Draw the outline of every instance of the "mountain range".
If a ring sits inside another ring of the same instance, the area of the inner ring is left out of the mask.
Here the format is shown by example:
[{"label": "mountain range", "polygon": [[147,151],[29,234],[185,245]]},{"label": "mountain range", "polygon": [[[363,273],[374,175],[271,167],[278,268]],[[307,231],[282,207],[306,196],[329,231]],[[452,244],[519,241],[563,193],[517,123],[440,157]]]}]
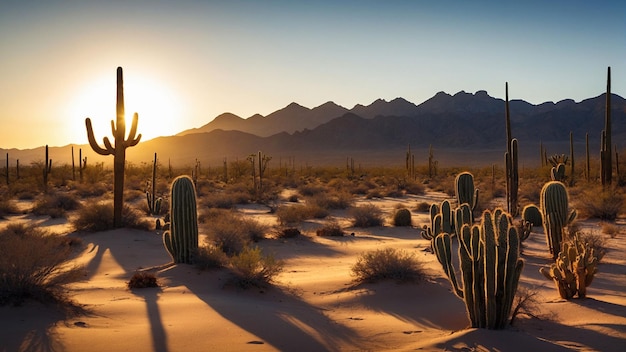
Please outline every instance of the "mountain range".
[{"label": "mountain range", "polygon": [[[130,161],[149,162],[155,152],[163,159],[179,164],[191,164],[196,159],[209,164],[219,164],[225,159],[244,159],[248,155],[260,150],[276,159],[294,158],[304,164],[328,163],[345,164],[346,157],[352,157],[363,163],[404,165],[404,152],[409,144],[415,152],[418,163],[427,158],[426,150],[431,144],[440,158],[456,155],[456,162],[462,161],[468,164],[488,164],[502,161],[505,144],[504,100],[489,96],[487,92],[467,93],[462,91],[452,95],[440,92],[418,106],[402,98],[387,101],[379,99],[366,106],[358,104],[350,109],[328,102],[312,109],[293,103],[266,116],[257,114],[245,119],[230,113],[221,114],[203,126],[181,132],[174,136],[161,137],[142,142],[126,151]],[[605,105],[605,94],[577,102],[570,99],[535,105],[522,100],[510,100],[512,135],[519,140],[521,158],[538,162],[539,142],[548,147],[548,153],[569,153],[569,133],[573,132],[576,154],[584,153],[585,134],[589,134],[592,152],[598,151],[601,131],[604,127]],[[619,148],[625,148],[620,143],[626,139],[626,99],[612,93],[613,138]],[[20,158],[39,154],[33,150],[27,151],[12,150],[10,158]],[[65,153],[69,162],[69,153],[60,150],[67,147],[51,148],[51,155]],[[99,160],[87,145],[82,148]]]}]

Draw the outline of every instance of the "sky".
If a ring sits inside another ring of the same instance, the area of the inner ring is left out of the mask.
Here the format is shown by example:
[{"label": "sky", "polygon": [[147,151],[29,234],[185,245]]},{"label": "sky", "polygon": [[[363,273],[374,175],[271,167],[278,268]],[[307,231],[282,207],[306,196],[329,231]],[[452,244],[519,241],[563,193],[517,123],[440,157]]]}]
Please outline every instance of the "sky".
[{"label": "sky", "polygon": [[115,68],[123,66],[127,121],[135,111],[139,114],[138,130],[145,140],[204,125],[220,114],[228,111],[246,119],[256,113],[267,115],[294,102],[312,109],[330,100],[347,108],[381,99],[390,100],[401,97],[418,105],[441,91],[451,94],[484,90],[494,97],[504,99],[504,84],[509,83],[509,99],[522,99],[534,104],[565,99],[583,100],[605,93],[607,66],[611,66],[613,93],[626,97],[626,1],[452,1],[448,0],[432,1],[337,1],[187,1],[25,1],[0,0],[0,148],[28,149],[47,144],[51,146],[86,143],[85,117],[91,117],[97,139],[111,135],[110,121],[115,118]]}]

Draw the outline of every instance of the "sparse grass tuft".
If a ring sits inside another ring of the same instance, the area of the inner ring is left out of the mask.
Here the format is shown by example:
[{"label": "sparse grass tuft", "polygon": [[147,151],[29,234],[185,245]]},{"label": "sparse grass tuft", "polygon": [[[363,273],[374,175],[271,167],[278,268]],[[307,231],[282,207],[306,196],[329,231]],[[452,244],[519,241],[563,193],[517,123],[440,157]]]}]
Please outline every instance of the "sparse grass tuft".
[{"label": "sparse grass tuft", "polygon": [[[115,228],[113,221],[113,202],[90,202],[79,209],[76,218],[72,219],[72,223],[76,231],[81,231],[94,232],[110,230]],[[137,229],[150,230],[152,226],[151,222],[143,218],[141,212],[138,211],[125,204],[122,213],[122,223],[124,227]]]},{"label": "sparse grass tuft", "polygon": [[231,256],[239,253],[253,241],[257,241],[265,237],[267,227],[252,219],[245,218],[234,212],[223,212],[221,216],[214,218],[211,222],[211,226],[206,229],[208,239],[225,253]]},{"label": "sparse grass tuft", "polygon": [[419,212],[429,212],[431,205],[432,204],[424,201],[423,202],[419,202],[414,209],[414,211]]},{"label": "sparse grass tuft", "polygon": [[13,201],[5,199],[0,199],[0,219],[4,218],[8,215],[14,215],[19,213],[19,209]]},{"label": "sparse grass tuft", "polygon": [[142,271],[138,271],[133,274],[130,280],[127,284],[129,289],[137,289],[144,288],[159,287],[157,279],[155,274],[151,272]]},{"label": "sparse grass tuft", "polygon": [[611,238],[615,238],[620,232],[620,230],[619,226],[614,223],[608,222],[603,222],[600,224],[602,233],[609,235]]},{"label": "sparse grass tuft", "polygon": [[71,194],[58,192],[60,193],[46,194],[35,203],[32,209],[32,213],[36,215],[47,215],[53,218],[60,218],[66,216],[67,212],[75,210],[80,207],[80,202]]},{"label": "sparse grass tuft", "polygon": [[367,252],[360,255],[356,263],[351,267],[352,275],[356,277],[356,282],[368,282],[370,283],[388,279],[394,280],[398,282],[411,282],[422,280],[425,276],[421,263],[416,259],[414,254],[409,253],[403,250],[399,250],[392,248],[386,248]]},{"label": "sparse grass tuft", "polygon": [[345,235],[345,233],[342,229],[340,225],[335,219],[328,221],[324,226],[316,230],[316,236],[335,237],[341,237]]},{"label": "sparse grass tuft", "polygon": [[581,193],[577,199],[576,207],[579,211],[581,217],[586,218],[594,218],[611,221],[615,220],[619,214],[623,211],[624,203],[624,194],[610,190],[602,190],[595,188]]}]

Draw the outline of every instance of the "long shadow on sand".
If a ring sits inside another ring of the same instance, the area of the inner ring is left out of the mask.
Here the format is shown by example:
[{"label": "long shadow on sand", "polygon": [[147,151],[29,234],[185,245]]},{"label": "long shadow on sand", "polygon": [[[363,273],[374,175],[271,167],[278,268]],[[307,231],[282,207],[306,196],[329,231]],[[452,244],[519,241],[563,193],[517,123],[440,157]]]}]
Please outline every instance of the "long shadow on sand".
[{"label": "long shadow on sand", "polygon": [[[241,343],[243,348],[245,343],[259,343],[268,344],[279,350],[288,351],[308,350],[313,351],[338,351],[341,346],[352,346],[359,351],[358,335],[352,330],[328,318],[320,308],[311,305],[300,299],[295,295],[279,287],[272,287],[265,289],[254,288],[245,290],[228,285],[221,288],[215,288],[219,283],[209,282],[205,279],[196,279],[186,282],[179,282],[177,271],[187,269],[180,267],[173,267],[168,270],[172,286],[184,285],[196,296],[225,319],[257,337],[262,341],[233,341],[233,343]],[[219,273],[227,279],[229,274],[225,271]],[[232,296],[237,296],[233,301]]]}]

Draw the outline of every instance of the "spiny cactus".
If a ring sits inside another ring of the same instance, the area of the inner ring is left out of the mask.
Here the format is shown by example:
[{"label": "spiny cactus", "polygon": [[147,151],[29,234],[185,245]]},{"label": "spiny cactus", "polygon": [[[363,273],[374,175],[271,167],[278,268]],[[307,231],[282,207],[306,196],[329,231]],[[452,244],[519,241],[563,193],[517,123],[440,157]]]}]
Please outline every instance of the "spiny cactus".
[{"label": "spiny cactus", "polygon": [[148,211],[149,215],[158,215],[160,212],[162,199],[156,197],[156,182],[157,160],[157,153],[154,154],[154,159],[152,171],[151,187],[151,191],[146,191],[147,202],[148,206]]},{"label": "spiny cactus", "polygon": [[163,241],[165,247],[175,263],[192,263],[192,253],[198,248],[198,227],[196,197],[196,190],[192,179],[187,176],[179,176],[172,182],[170,200],[170,220],[169,229],[163,233]]},{"label": "spiny cactus", "polygon": [[481,223],[472,226],[464,225],[460,232],[458,252],[461,278],[459,283],[456,276],[457,269],[453,266],[452,253],[452,240],[449,234],[443,233],[436,236],[434,243],[435,252],[457,296],[464,300],[469,319],[472,327],[478,328],[501,329],[507,324],[524,262],[519,257],[520,242],[515,228],[509,215],[501,209],[497,209],[492,212],[488,210],[484,211]]},{"label": "spiny cactus", "polygon": [[551,180],[553,181],[557,181],[564,182],[566,177],[565,172],[565,164],[561,163],[560,163],[555,166],[551,168]]},{"label": "spiny cactus", "polygon": [[394,226],[412,226],[412,218],[410,210],[409,210],[405,208],[402,208],[397,210],[394,214],[393,219]]},{"label": "spiny cactus", "polygon": [[421,232],[423,238],[432,241],[438,234],[443,232],[451,234],[453,233],[453,214],[449,200],[444,200],[439,207],[436,203],[432,204],[430,208],[430,217],[431,223],[430,227],[424,225],[424,231]]},{"label": "spiny cactus", "polygon": [[518,148],[518,143],[517,139],[512,138],[509,106],[508,93],[508,81],[505,85],[505,123],[507,142],[507,150],[505,153],[506,187],[507,210],[511,215],[516,216],[518,212],[518,191],[519,187]]},{"label": "spiny cactus", "polygon": [[522,219],[530,223],[534,226],[543,226],[543,220],[541,210],[534,204],[527,204],[522,210]]},{"label": "spiny cactus", "polygon": [[126,128],[124,102],[123,83],[123,77],[122,68],[118,66],[117,71],[116,116],[116,121],[111,121],[111,125],[115,146],[112,145],[108,137],[104,137],[103,141],[105,148],[99,146],[95,139],[90,118],[85,120],[89,144],[95,152],[101,155],[114,155],[114,227],[122,227],[122,218],[124,179],[126,149],[138,144],[141,138],[141,134],[136,136],[138,119],[138,114],[134,112],[131,128],[127,139],[126,136]]},{"label": "spiny cactus", "polygon": [[575,209],[568,213],[568,198],[567,191],[564,184],[558,181],[550,181],[543,186],[540,197],[544,231],[549,250],[555,260],[561,249],[561,243],[563,242],[564,228],[572,223],[575,219],[577,215]]},{"label": "spiny cactus", "polygon": [[[475,210],[478,203],[479,190],[475,188],[474,183],[474,179],[473,175],[469,172],[462,172],[457,175],[455,179],[455,188],[457,201],[459,206],[465,203],[467,203],[471,209],[472,213]],[[472,216],[473,219],[473,213]]]},{"label": "spiny cactus", "polygon": [[602,185],[610,185],[612,182],[612,138],[611,115],[611,74],[610,67],[608,67],[607,74],[607,83],[605,107],[605,127],[602,132],[600,157],[601,165],[601,181]]},{"label": "spiny cactus", "polygon": [[576,294],[580,298],[586,297],[586,289],[591,283],[597,270],[598,258],[593,248],[587,243],[582,241],[577,233],[573,238],[563,244],[563,250],[559,253],[555,262],[549,267],[544,267],[540,268],[540,272],[548,279],[554,281],[560,296],[564,299],[568,299],[573,298]]},{"label": "spiny cactus", "polygon": [[453,220],[454,233],[458,236],[460,236],[460,232],[463,225],[469,225],[469,226],[473,225],[474,220],[473,216],[473,212],[468,203],[464,203],[454,209],[454,216]]}]

